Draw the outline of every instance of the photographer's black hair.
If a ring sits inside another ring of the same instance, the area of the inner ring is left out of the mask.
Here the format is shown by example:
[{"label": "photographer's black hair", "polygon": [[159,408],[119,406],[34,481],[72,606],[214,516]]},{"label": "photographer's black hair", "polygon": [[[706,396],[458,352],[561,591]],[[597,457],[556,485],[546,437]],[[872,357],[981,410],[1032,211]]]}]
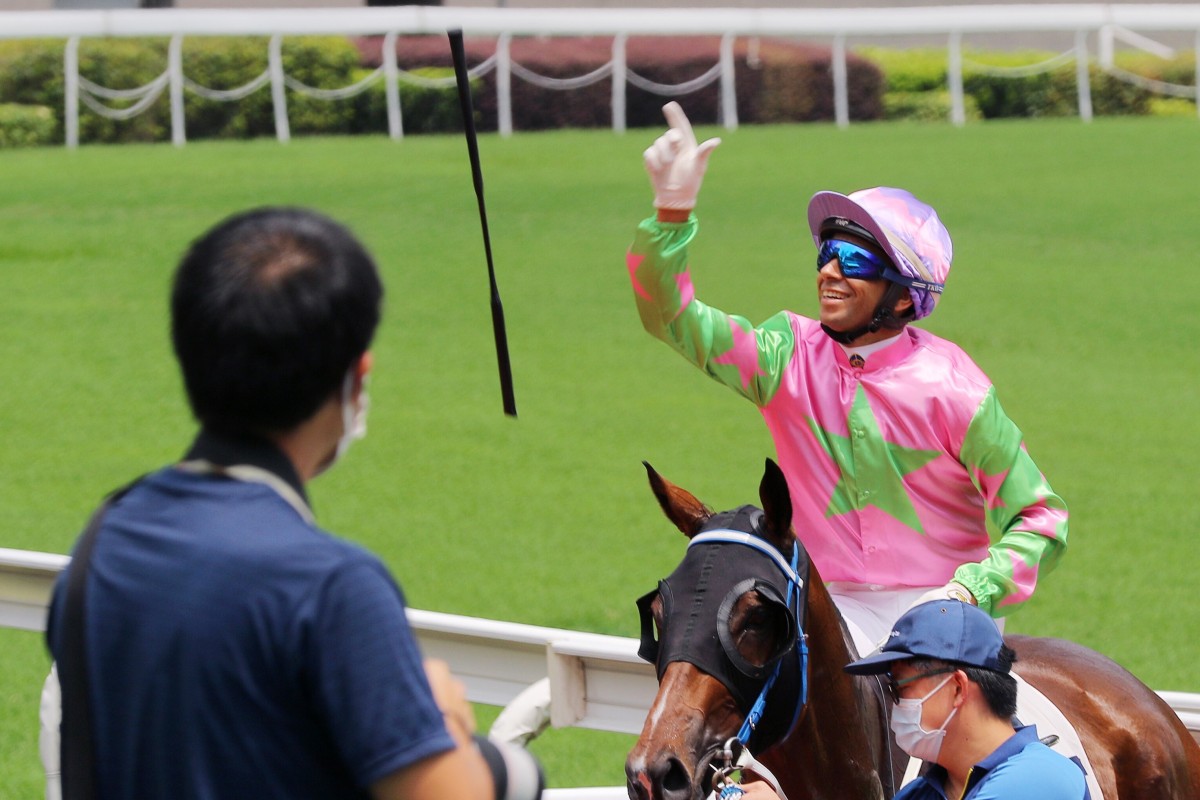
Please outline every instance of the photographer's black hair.
[{"label": "photographer's black hair", "polygon": [[352,364],[368,349],[380,317],[383,289],[373,259],[346,227],[316,212],[300,208],[270,207],[241,212],[223,221],[193,242],[176,271],[171,299],[172,339],[193,413],[205,427],[232,433],[275,433],[290,430],[311,416],[340,386]]}]

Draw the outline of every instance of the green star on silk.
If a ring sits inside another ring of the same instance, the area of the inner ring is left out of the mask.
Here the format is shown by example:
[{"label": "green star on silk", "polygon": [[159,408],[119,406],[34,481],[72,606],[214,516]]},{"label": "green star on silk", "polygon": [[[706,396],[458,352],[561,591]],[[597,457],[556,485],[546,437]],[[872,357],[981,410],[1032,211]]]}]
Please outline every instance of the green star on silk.
[{"label": "green star on silk", "polygon": [[924,531],[901,477],[916,471],[941,455],[941,451],[909,448],[884,440],[861,383],[857,388],[847,421],[848,436],[841,436],[823,428],[810,418],[809,426],[828,454],[839,467],[841,477],[833,491],[825,515],[831,517],[874,506],[923,535]]}]

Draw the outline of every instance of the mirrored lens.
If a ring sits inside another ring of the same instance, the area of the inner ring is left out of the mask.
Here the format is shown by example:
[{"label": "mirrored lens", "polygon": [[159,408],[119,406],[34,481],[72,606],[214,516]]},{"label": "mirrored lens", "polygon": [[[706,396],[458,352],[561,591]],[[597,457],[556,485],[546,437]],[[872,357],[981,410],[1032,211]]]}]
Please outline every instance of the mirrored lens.
[{"label": "mirrored lens", "polygon": [[837,259],[843,277],[859,279],[876,279],[884,276],[885,260],[881,257],[856,244],[835,239],[828,239],[821,243],[817,258],[817,269],[819,270],[832,260]]}]

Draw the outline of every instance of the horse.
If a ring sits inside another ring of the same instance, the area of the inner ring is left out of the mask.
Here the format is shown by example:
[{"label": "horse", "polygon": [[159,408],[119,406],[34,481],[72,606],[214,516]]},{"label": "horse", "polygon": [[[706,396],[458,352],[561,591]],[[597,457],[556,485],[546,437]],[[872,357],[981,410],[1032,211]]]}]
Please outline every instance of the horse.
[{"label": "horse", "polygon": [[[899,789],[909,758],[892,743],[880,676],[850,676],[842,670],[856,652],[842,618],[791,526],[792,507],[785,478],[775,462],[768,458],[759,490],[761,504],[717,513],[645,464],[652,490],[668,519],[691,540],[683,562],[656,590],[637,601],[643,617],[640,655],[658,668],[659,688],[639,737],[625,762],[629,800],[704,800],[724,755],[726,774],[735,736],[756,751],[759,763],[789,800],[816,798],[890,799]],[[1200,747],[1171,708],[1136,677],[1104,655],[1066,640],[1010,635],[1004,639],[1019,655],[1013,670],[1048,697],[1075,726],[1105,800],[1200,800]]]}]

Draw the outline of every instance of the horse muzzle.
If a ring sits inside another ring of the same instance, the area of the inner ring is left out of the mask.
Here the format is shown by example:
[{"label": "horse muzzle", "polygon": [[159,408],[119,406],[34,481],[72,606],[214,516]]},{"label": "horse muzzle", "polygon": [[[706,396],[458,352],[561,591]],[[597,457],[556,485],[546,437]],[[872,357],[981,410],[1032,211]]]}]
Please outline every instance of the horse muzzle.
[{"label": "horse muzzle", "polygon": [[718,681],[687,662],[674,662],[664,672],[658,694],[648,714],[642,733],[626,761],[627,790],[630,800],[704,800],[711,788],[711,764],[730,737],[735,735],[741,723],[741,715],[727,689]]}]

